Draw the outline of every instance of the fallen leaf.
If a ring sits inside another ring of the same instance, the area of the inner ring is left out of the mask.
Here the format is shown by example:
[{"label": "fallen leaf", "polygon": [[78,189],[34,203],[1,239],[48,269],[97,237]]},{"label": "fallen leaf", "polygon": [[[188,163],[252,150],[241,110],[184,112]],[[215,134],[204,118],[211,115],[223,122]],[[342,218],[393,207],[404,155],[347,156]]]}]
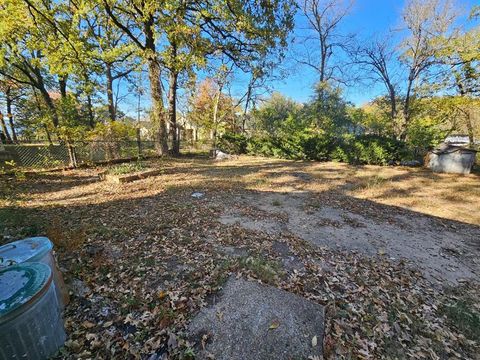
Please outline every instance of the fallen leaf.
[{"label": "fallen leaf", "polygon": [[86,320],[87,321],[83,321],[82,324],[82,326],[88,329],[92,328],[96,325],[95,324],[91,322]]},{"label": "fallen leaf", "polygon": [[274,320],[269,327],[270,331],[271,330],[277,329],[280,325],[279,321],[278,320]]}]

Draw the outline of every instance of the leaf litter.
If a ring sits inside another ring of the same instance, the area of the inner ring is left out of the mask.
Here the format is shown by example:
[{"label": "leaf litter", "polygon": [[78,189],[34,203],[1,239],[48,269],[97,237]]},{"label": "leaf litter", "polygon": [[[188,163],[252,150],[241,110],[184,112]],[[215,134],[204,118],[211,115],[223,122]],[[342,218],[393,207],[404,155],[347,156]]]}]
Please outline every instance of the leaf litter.
[{"label": "leaf litter", "polygon": [[[201,339],[190,339],[185,331],[188,322],[202,307],[207,306],[230,275],[262,281],[302,296],[326,307],[325,339],[311,338],[312,348],[322,343],[325,359],[402,359],[477,359],[480,352],[478,337],[466,334],[457,323],[452,323],[441,309],[466,295],[475,300],[472,309],[478,315],[479,286],[477,282],[465,281],[453,291],[433,286],[404,259],[394,261],[380,254],[371,258],[357,253],[314,247],[287,231],[275,234],[243,228],[237,224],[224,225],[218,221],[219,216],[232,205],[237,197],[272,185],[263,181],[259,184],[256,176],[271,163],[264,160],[246,161],[253,174],[245,172],[245,168],[230,168],[228,162],[216,165],[204,160],[181,160],[154,164],[166,168],[165,174],[127,184],[115,185],[90,180],[102,169],[75,170],[55,175],[29,178],[17,188],[15,196],[3,197],[2,205],[10,209],[21,209],[47,225],[39,231],[47,233],[57,245],[56,255],[67,282],[76,285],[64,315],[68,339],[58,358],[77,359],[97,358],[102,359],[186,359],[194,357],[196,349],[204,347],[209,340],[209,333]],[[281,269],[282,254],[272,251],[272,244],[279,241],[287,244],[293,254],[304,266],[300,269]],[[217,251],[219,245],[247,249],[251,260]],[[9,224],[4,235],[6,239],[17,237],[24,224]],[[253,204],[249,207],[242,204],[244,213],[250,217],[266,217]],[[201,202],[191,198],[193,192],[209,193]],[[270,326],[271,331],[282,325],[275,319]],[[282,164],[284,168],[294,167],[292,163]],[[80,285],[89,291],[78,291]]]}]

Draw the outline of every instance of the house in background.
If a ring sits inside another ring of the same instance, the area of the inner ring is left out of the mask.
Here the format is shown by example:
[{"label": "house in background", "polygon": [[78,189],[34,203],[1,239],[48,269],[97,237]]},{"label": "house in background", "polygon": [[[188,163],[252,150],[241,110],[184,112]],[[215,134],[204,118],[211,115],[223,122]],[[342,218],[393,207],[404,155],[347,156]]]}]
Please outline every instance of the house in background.
[{"label": "house in background", "polygon": [[178,132],[179,130],[179,137],[180,141],[183,141],[192,143],[198,141],[200,136],[199,135],[199,130],[197,126],[189,121],[185,116],[179,116],[178,121],[179,126]]},{"label": "house in background", "polygon": [[[190,122],[183,116],[179,116],[177,121],[177,136],[180,140],[185,142],[192,143],[200,140],[200,133],[198,127],[194,124]],[[155,138],[153,133],[154,129],[153,124],[150,120],[146,119],[140,121],[136,123],[140,131],[140,135],[141,139],[146,140],[152,140]],[[171,124],[167,122],[167,133],[170,133]]]}]

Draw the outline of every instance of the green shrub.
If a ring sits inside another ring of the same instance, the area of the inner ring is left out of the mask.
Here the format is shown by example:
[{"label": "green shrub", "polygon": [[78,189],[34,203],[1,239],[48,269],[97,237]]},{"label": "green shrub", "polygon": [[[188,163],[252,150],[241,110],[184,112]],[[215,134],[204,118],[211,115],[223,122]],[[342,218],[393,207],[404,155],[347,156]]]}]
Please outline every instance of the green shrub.
[{"label": "green shrub", "polygon": [[341,145],[337,145],[331,153],[329,158],[333,161],[350,163],[351,161],[351,157],[349,153],[347,153],[345,149]]},{"label": "green shrub", "polygon": [[331,155],[335,149],[337,141],[334,137],[327,134],[313,134],[304,137],[301,142],[301,145],[306,158],[312,160],[322,161],[326,161],[331,160]]},{"label": "green shrub", "polygon": [[374,135],[361,135],[345,134],[342,136],[336,136],[332,134],[315,132],[306,128],[305,130],[295,131],[274,136],[267,135],[260,137],[253,137],[247,140],[246,152],[253,155],[291,159],[306,159],[320,161],[330,161],[330,160],[355,164],[386,165],[393,161],[398,161],[413,156],[404,143],[393,138]]},{"label": "green shrub", "polygon": [[266,137],[251,138],[248,143],[247,150],[248,153],[254,155],[266,156],[289,159],[303,159],[304,157],[303,149],[295,138],[291,137],[282,137],[264,136]]},{"label": "green shrub", "polygon": [[132,162],[130,163],[126,163],[118,165],[112,167],[107,170],[108,174],[115,175],[123,175],[138,172],[146,169],[146,165],[140,162]]},{"label": "green shrub", "polygon": [[218,140],[217,147],[221,150],[229,154],[246,154],[247,152],[248,141],[245,135],[241,134],[227,132],[221,136]]},{"label": "green shrub", "polygon": [[275,146],[272,141],[270,137],[260,137],[254,138],[249,139],[247,146],[247,152],[248,154],[264,156],[274,156],[274,150]]},{"label": "green shrub", "polygon": [[404,143],[392,138],[385,137],[374,135],[360,135],[355,137],[349,136],[344,137],[339,147],[333,152],[334,160],[343,161],[354,164],[386,165],[390,162],[400,160],[405,148]]}]

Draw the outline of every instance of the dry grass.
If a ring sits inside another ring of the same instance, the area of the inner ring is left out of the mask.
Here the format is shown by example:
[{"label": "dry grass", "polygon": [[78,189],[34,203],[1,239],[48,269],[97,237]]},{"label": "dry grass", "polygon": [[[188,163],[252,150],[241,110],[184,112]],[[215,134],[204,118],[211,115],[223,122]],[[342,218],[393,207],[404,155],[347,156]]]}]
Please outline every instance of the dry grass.
[{"label": "dry grass", "polygon": [[[445,294],[434,289],[403,262],[393,263],[381,256],[372,258],[324,248],[313,248],[292,234],[270,235],[233,225],[225,225],[217,221],[220,215],[244,196],[265,192],[307,193],[310,207],[321,206],[324,200],[349,210],[356,205],[368,218],[400,207],[446,219],[479,225],[480,176],[437,175],[422,169],[366,166],[357,167],[336,163],[322,163],[242,157],[219,163],[199,157],[149,161],[148,168],[161,169],[161,174],[129,183],[115,184],[99,180],[98,176],[105,168],[86,169],[28,176],[24,179],[0,177],[0,225],[6,242],[29,235],[47,234],[56,243],[57,255],[68,284],[80,279],[91,291],[91,295],[74,294],[65,314],[66,326],[69,336],[62,358],[148,358],[168,342],[170,332],[177,333],[179,340],[178,349],[171,349],[170,358],[183,358],[191,352],[190,343],[181,339],[185,325],[225,279],[232,274],[256,278],[328,306],[326,350],[327,358],[362,358],[362,347],[371,348],[373,358],[394,358],[408,348],[411,353],[425,349],[425,334],[442,355],[452,344],[459,353],[458,358],[472,358],[475,346],[460,339],[456,331],[462,325],[467,336],[478,322],[468,302],[461,303],[452,298],[445,299],[445,318],[435,315]],[[276,241],[286,242],[304,266],[303,272],[287,276],[281,260],[271,249]],[[407,313],[419,321],[418,332],[394,313],[390,318],[391,299],[401,298],[403,308],[398,309],[399,314]],[[235,257],[218,250],[226,247],[246,250],[249,257]],[[242,210],[256,218],[274,216],[251,206]],[[414,337],[400,346],[398,332]],[[206,193],[203,199],[192,199],[191,194],[198,191]],[[436,329],[450,332],[437,339]],[[275,199],[271,205],[280,208],[285,204]],[[478,290],[472,291],[472,298],[477,298]],[[326,270],[318,264],[328,264]]]},{"label": "dry grass", "polygon": [[[218,163],[204,159],[170,159],[150,162],[149,167],[165,169],[161,175],[140,181],[122,185],[99,182],[96,178],[103,168],[70,171],[48,174],[19,182],[16,196],[3,195],[0,201],[1,207],[14,203],[23,207],[30,207],[56,205],[97,204],[114,200],[128,200],[161,193],[172,189],[191,188],[195,187],[232,190],[239,187],[249,189],[283,192],[310,191],[318,193],[333,191],[357,198],[364,199],[387,205],[396,206],[437,217],[480,225],[480,176],[474,174],[466,176],[450,174],[435,174],[428,170],[420,168],[366,166],[353,166],[332,162],[322,163],[246,157]],[[302,181],[297,174],[305,174],[309,177],[308,181]],[[35,191],[28,191],[32,186],[39,189]]]},{"label": "dry grass", "polygon": [[360,186],[350,192],[350,195],[389,205],[397,206],[434,216],[479,225],[480,221],[480,213],[479,209],[480,199],[480,177],[476,175],[463,176],[451,174],[436,174],[424,169],[366,167],[358,171],[352,181]]},{"label": "dry grass", "polygon": [[[241,177],[241,181],[251,188],[262,188],[277,191],[294,191],[309,190],[317,192],[332,191],[340,192],[356,198],[365,199],[387,205],[400,207],[426,214],[467,223],[480,225],[480,176],[474,174],[466,176],[451,174],[435,174],[428,170],[419,168],[365,166],[353,166],[333,162],[323,163],[283,161],[244,157],[235,166],[260,166],[264,164],[274,164],[279,165],[271,170],[262,170]],[[308,181],[303,185],[297,184],[299,177],[291,176],[291,172],[304,172],[312,177],[312,181]],[[225,162],[219,166],[230,166],[231,162]]]}]

